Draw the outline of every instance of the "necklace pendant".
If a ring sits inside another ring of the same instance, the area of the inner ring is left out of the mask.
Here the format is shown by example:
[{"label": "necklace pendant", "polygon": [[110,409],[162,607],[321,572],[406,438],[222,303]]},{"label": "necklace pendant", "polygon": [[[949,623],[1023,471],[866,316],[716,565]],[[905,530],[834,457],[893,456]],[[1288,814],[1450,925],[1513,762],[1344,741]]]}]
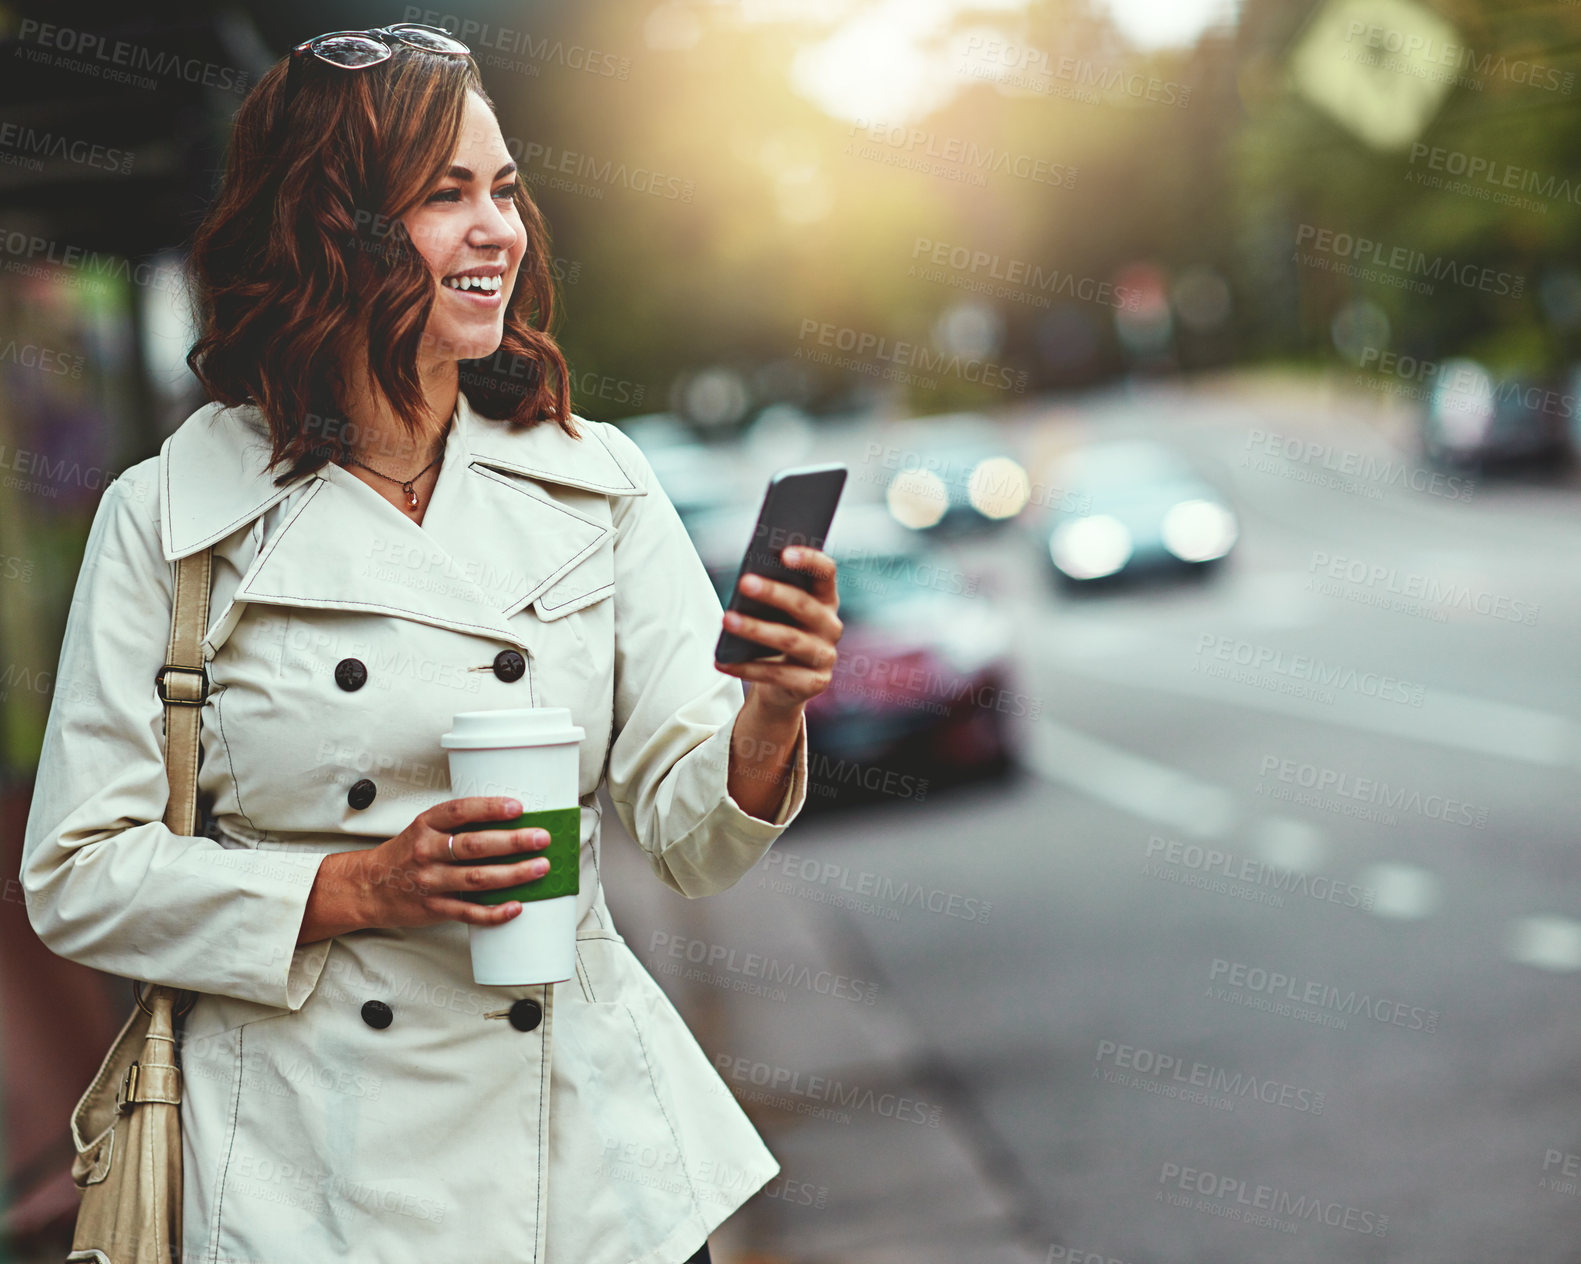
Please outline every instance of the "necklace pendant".
[{"label": "necklace pendant", "polygon": [[407,482],[402,484],[403,491],[407,494],[409,501],[409,507],[414,510],[418,507],[419,501],[411,482]]}]

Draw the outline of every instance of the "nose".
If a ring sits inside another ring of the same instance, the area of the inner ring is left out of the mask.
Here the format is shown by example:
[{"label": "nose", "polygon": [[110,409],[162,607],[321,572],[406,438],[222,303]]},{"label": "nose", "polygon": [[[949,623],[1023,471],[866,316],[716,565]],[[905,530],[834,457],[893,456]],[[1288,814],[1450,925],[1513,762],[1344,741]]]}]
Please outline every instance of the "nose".
[{"label": "nose", "polygon": [[491,197],[487,199],[487,209],[479,212],[469,229],[468,244],[480,247],[497,246],[508,248],[515,240],[514,229],[500,205]]}]

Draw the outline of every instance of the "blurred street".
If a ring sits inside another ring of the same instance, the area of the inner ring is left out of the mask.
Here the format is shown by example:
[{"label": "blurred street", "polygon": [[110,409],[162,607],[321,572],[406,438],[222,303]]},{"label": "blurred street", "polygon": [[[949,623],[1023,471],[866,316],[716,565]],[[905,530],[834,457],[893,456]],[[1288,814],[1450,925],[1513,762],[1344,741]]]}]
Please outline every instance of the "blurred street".
[{"label": "blurred street", "polygon": [[[1123,1261],[1571,1261],[1577,1201],[1562,1158],[1581,1149],[1573,992],[1581,957],[1580,871],[1568,822],[1581,702],[1569,660],[1580,589],[1581,527],[1564,488],[1479,484],[1466,502],[1385,483],[1378,498],[1303,483],[1303,463],[1241,464],[1266,431],[1420,467],[1369,399],[1328,402],[1265,384],[1113,395],[1049,421],[1034,409],[1009,433],[1033,465],[1040,445],[1097,433],[1169,434],[1228,483],[1243,517],[1243,546],[1219,582],[1062,600],[1031,546],[979,545],[958,552],[1016,605],[1017,658],[1042,712],[1025,726],[1027,769],[1011,786],[962,789],[797,823],[760,870],[726,894],[691,904],[657,887],[633,847],[608,845],[609,893],[624,934],[680,1008],[783,1164],[784,1187],[756,1200],[740,1235],[791,1261],[1117,1259]],[[1509,600],[1431,617],[1332,595],[1312,583],[1319,554],[1366,562]],[[740,965],[716,966],[706,983],[682,977],[698,941],[734,962],[752,952],[877,984],[872,1004],[790,987],[779,997],[744,993]],[[814,1074],[940,1106],[937,1127],[868,1110],[806,1118]],[[829,901],[875,887],[865,874],[965,898],[952,916],[898,896],[850,909]],[[1297,654],[1331,666],[1335,687],[1314,697],[1275,691],[1301,677]],[[1284,656],[1245,680],[1210,674],[1242,645]],[[771,1071],[782,1071],[774,1107],[751,1101]],[[1392,678],[1420,705],[1366,691]],[[1515,601],[1536,606],[1532,624],[1510,621]]]}]

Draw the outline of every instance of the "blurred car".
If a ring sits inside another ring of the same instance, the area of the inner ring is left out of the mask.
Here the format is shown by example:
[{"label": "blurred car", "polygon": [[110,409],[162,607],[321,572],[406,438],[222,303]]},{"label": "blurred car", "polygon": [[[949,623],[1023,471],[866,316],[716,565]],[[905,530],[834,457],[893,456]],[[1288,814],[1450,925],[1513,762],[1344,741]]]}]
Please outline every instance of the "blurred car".
[{"label": "blurred car", "polygon": [[[921,798],[920,778],[932,785],[1006,774],[1014,768],[1011,716],[1034,714],[1037,707],[1011,688],[1010,623],[1004,611],[975,593],[975,584],[937,556],[922,537],[894,522],[882,505],[845,503],[838,511],[824,550],[835,558],[843,633],[831,686],[808,704],[810,776],[809,807],[889,797]],[[758,509],[755,504],[698,516],[691,525],[693,539],[723,605],[729,600]]]},{"label": "blurred car", "polygon": [[748,473],[738,447],[720,441],[706,441],[673,414],[650,414],[623,420],[619,427],[635,442],[649,462],[660,485],[685,523],[695,515],[743,501],[749,494]]},{"label": "blurred car", "polygon": [[1437,465],[1465,469],[1479,469],[1501,464],[1550,463],[1566,459],[1571,452],[1570,416],[1575,404],[1573,393],[1565,406],[1565,383],[1518,377],[1495,378],[1487,368],[1472,359],[1450,358],[1439,367],[1422,421],[1421,441],[1426,458]]},{"label": "blurred car", "polygon": [[1028,501],[1030,480],[986,419],[970,413],[919,419],[903,445],[893,440],[882,442],[880,451],[873,454],[871,468],[893,517],[903,526],[940,535],[960,535],[990,531],[1014,519]]},{"label": "blurred car", "polygon": [[1239,536],[1238,518],[1225,498],[1178,452],[1152,441],[1135,439],[1098,442],[1076,449],[1055,464],[1048,481],[1065,492],[1057,504],[1051,504],[1038,524],[1038,535],[1059,581],[1072,588],[1115,577],[1188,573],[1204,575],[1218,567],[1231,552]]}]

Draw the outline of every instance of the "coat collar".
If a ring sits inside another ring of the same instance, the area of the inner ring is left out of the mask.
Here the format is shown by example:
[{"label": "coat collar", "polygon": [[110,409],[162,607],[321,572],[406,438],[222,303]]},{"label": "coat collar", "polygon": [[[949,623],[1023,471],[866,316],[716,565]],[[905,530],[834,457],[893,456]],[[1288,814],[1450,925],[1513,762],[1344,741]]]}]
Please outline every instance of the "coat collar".
[{"label": "coat collar", "polygon": [[582,438],[573,440],[551,421],[511,433],[505,423],[479,416],[462,393],[429,507],[420,526],[405,517],[359,478],[334,463],[277,488],[267,464],[270,447],[266,425],[256,408],[205,405],[166,440],[161,451],[161,534],[165,558],[171,562],[224,539],[284,500],[292,502],[243,575],[233,600],[383,613],[507,640],[523,648],[521,629],[506,620],[534,600],[546,618],[577,608],[607,592],[613,584],[612,527],[596,510],[596,496],[647,494],[605,439],[602,424],[576,418]]}]

